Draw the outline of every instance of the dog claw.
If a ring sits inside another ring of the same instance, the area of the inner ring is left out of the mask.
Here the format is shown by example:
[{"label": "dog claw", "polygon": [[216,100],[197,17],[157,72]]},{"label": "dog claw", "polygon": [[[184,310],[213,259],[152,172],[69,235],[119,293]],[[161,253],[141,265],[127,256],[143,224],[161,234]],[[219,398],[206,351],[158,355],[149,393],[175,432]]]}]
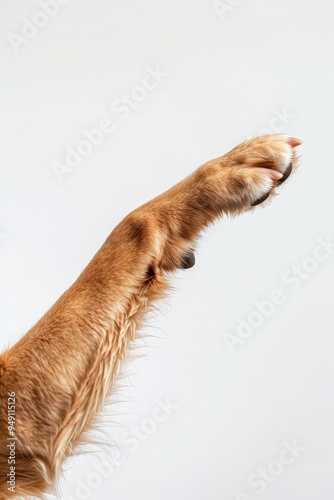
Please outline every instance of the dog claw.
[{"label": "dog claw", "polygon": [[289,166],[283,176],[278,182],[279,186],[280,185],[286,181],[290,175],[292,171],[293,167],[292,161]]},{"label": "dog claw", "polygon": [[270,192],[266,194],[251,204],[251,206],[256,206],[262,203],[270,196]]}]

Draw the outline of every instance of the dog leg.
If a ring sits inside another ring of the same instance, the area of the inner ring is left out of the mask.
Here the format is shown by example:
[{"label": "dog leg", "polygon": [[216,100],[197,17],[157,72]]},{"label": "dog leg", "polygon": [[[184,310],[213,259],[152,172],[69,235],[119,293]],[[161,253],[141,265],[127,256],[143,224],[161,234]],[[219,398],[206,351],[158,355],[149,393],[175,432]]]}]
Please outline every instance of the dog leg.
[{"label": "dog leg", "polygon": [[83,442],[107,396],[111,392],[136,331],[150,303],[164,295],[167,290],[166,272],[194,266],[194,245],[201,232],[217,218],[224,214],[234,215],[250,209],[274,193],[276,188],[296,168],[297,160],[294,148],[300,144],[298,140],[278,135],[269,135],[246,141],[225,155],[207,163],[171,189],[129,214],[115,229],[78,279],[46,314],[19,342],[0,357],[0,493],[8,495],[6,477],[8,472],[7,455],[7,393],[15,390],[17,401],[17,493],[25,496],[43,491],[54,483],[63,460],[74,453],[76,446]]}]

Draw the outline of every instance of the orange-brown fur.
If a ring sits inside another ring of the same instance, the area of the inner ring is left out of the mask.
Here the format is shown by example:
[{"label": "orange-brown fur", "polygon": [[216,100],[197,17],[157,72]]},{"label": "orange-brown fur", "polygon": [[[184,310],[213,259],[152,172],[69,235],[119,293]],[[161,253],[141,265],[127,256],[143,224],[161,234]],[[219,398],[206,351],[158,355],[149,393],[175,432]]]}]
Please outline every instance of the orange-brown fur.
[{"label": "orange-brown fur", "polygon": [[[171,189],[129,214],[115,229],[77,280],[35,326],[15,345],[0,356],[0,498],[39,496],[54,485],[64,459],[74,454],[76,448],[85,438],[86,433],[92,426],[107,397],[112,391],[120,370],[143,316],[153,301],[163,296],[167,289],[166,273],[184,266],[190,256],[196,239],[207,226],[223,214],[235,214],[251,209],[251,204],[269,191],[273,194],[284,169],[282,159],[290,152],[293,169],[297,162],[294,148],[301,142],[283,136],[269,135],[247,141],[224,156],[208,162]],[[7,393],[16,391],[17,420],[16,425],[16,494],[11,494],[7,488],[8,459],[7,438]]]}]

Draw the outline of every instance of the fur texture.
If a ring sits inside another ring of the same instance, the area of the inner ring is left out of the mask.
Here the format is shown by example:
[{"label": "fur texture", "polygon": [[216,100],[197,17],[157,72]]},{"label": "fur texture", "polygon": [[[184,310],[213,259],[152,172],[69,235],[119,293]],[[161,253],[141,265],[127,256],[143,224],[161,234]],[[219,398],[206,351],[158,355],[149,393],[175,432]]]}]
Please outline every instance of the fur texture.
[{"label": "fur texture", "polygon": [[[54,485],[64,459],[74,454],[77,446],[82,443],[113,387],[140,322],[152,302],[164,296],[167,289],[166,273],[181,268],[191,267],[194,263],[193,249],[196,240],[206,227],[223,214],[234,215],[250,209],[271,194],[296,166],[297,160],[294,148],[300,144],[298,140],[278,135],[269,135],[246,141],[225,155],[205,164],[184,180],[163,194],[129,214],[115,229],[77,280],[35,326],[15,345],[0,356],[0,498],[39,496]],[[16,494],[8,492],[8,417],[7,412],[8,392],[16,392]]]}]

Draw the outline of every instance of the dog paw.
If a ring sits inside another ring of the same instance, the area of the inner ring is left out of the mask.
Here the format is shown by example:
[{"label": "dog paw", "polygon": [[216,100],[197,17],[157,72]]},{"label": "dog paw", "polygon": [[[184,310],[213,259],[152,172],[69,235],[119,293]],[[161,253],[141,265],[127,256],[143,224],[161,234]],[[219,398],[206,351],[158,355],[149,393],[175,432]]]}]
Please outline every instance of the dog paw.
[{"label": "dog paw", "polygon": [[236,186],[241,182],[245,188],[248,206],[253,207],[262,203],[275,193],[275,189],[285,181],[297,167],[298,160],[295,148],[302,143],[300,140],[290,137],[282,135],[266,135],[249,140],[238,146],[230,152],[230,165],[233,170],[233,176]]}]

